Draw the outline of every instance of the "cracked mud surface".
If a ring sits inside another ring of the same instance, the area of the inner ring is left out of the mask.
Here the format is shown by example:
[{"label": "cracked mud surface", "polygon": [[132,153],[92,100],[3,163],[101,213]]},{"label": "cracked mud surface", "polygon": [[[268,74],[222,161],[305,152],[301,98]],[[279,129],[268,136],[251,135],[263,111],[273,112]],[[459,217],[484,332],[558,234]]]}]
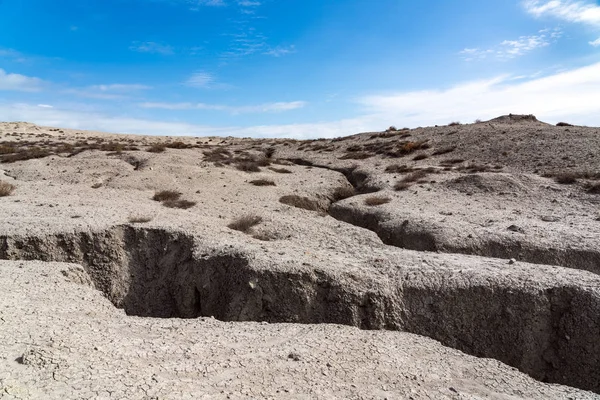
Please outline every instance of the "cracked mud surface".
[{"label": "cracked mud surface", "polygon": [[[10,196],[0,198],[0,259],[38,261],[0,262],[0,278],[10,290],[0,295],[0,330],[4,367],[0,367],[0,397],[154,398],[213,397],[334,398],[595,398],[600,390],[600,318],[599,195],[586,189],[595,182],[600,146],[595,128],[556,128],[532,120],[507,119],[482,124],[357,135],[343,140],[305,142],[278,140],[134,137],[51,129],[23,123],[0,123],[3,143],[25,148],[24,140],[45,144],[54,154],[41,158],[0,164],[0,179],[18,187]],[[84,141],[135,144],[138,150],[108,151],[92,147],[66,154],[51,143]],[[401,191],[393,191],[394,183],[408,173],[384,171],[396,163],[429,170],[429,175]],[[174,190],[196,205],[188,209],[168,208],[151,198],[159,190]],[[552,173],[585,167],[588,173],[570,186],[542,176],[542,166]],[[271,164],[252,174],[235,166],[272,148]],[[263,219],[245,233],[226,227],[233,220],[249,213]],[[278,202],[285,195],[307,197],[320,211],[305,210]],[[149,145],[171,140],[195,146],[149,153]],[[415,137],[431,145],[411,154],[397,154]],[[482,131],[495,137],[481,149],[471,149]],[[370,196],[388,197],[389,202],[375,207],[364,205]],[[213,150],[226,148],[232,156],[215,161]],[[552,155],[569,140],[573,141],[560,159]],[[259,188],[249,182],[260,178],[275,184]],[[452,157],[466,160],[450,168],[443,160]],[[344,199],[337,195],[354,187],[357,195]],[[489,164],[475,171],[459,166]],[[501,156],[512,163],[497,169]],[[373,152],[362,160],[355,152]],[[418,161],[412,160],[417,153],[429,156]],[[111,387],[117,376],[123,385]],[[434,154],[455,146],[451,153]],[[148,221],[132,223],[132,217]]]}]

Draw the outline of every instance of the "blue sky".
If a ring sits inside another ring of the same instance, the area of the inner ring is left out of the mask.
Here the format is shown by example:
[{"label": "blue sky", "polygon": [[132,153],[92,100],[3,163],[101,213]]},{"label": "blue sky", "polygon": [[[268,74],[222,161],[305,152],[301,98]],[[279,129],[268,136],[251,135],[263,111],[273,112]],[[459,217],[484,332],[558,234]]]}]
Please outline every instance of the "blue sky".
[{"label": "blue sky", "polygon": [[423,0],[419,1],[379,0],[0,0],[0,121],[26,121],[46,125],[117,132],[175,135],[220,135],[266,137],[330,137],[383,129],[390,125],[413,127],[489,118],[508,113],[532,113],[549,122],[565,121],[600,126],[600,3],[589,0]]}]

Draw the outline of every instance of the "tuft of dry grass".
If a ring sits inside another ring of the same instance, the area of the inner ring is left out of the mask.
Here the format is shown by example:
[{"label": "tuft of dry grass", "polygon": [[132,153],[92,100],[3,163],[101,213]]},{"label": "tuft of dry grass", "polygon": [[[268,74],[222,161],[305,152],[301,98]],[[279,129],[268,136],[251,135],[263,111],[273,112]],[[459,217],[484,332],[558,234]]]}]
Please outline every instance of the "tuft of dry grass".
[{"label": "tuft of dry grass", "polygon": [[181,193],[171,190],[164,190],[160,191],[157,191],[152,198],[152,200],[163,202],[168,201],[176,201],[181,197]]},{"label": "tuft of dry grass", "polygon": [[256,215],[248,214],[243,216],[236,219],[227,225],[228,228],[246,233],[250,232],[251,229],[262,222],[263,218]]},{"label": "tuft of dry grass", "polygon": [[413,172],[415,169],[404,164],[393,164],[386,167],[385,172],[390,173],[404,173]]},{"label": "tuft of dry grass", "polygon": [[556,126],[561,127],[570,127],[575,126],[569,123],[563,122],[558,122],[556,125]]},{"label": "tuft of dry grass", "polygon": [[251,173],[256,172],[260,172],[259,164],[255,161],[242,161],[237,164],[236,167],[238,170]]},{"label": "tuft of dry grass", "polygon": [[151,146],[147,151],[153,153],[161,153],[165,151],[166,149],[166,147],[164,145],[160,144],[155,144]]},{"label": "tuft of dry grass", "polygon": [[301,196],[295,195],[286,195],[279,199],[280,203],[307,210],[312,211],[321,211],[322,209],[318,202],[309,198]]},{"label": "tuft of dry grass", "polygon": [[197,204],[196,202],[180,199],[178,200],[169,200],[162,202],[165,207],[171,208],[188,209],[192,207]]},{"label": "tuft of dry grass", "polygon": [[352,151],[339,158],[341,160],[361,160],[373,157],[375,154],[367,152],[361,151],[356,151],[352,152]]},{"label": "tuft of dry grass", "polygon": [[450,123],[449,122],[448,126],[458,126],[462,124],[458,121],[454,121]]},{"label": "tuft of dry grass", "polygon": [[267,179],[256,179],[258,180],[253,180],[249,182],[251,184],[255,186],[276,186],[275,182],[271,180]]},{"label": "tuft of dry grass", "polygon": [[333,199],[334,202],[349,198],[356,195],[356,192],[354,188],[350,186],[340,186],[335,189],[332,195]]},{"label": "tuft of dry grass", "polygon": [[43,149],[39,147],[32,147],[25,150],[21,150],[17,152],[5,155],[2,159],[2,163],[10,163],[18,161],[23,161],[33,159],[43,158],[52,155],[50,151]]},{"label": "tuft of dry grass", "polygon": [[389,203],[392,199],[389,197],[375,196],[369,196],[371,197],[367,197],[364,201],[364,204],[368,206],[377,206]]},{"label": "tuft of dry grass", "polygon": [[407,190],[414,182],[422,182],[425,177],[429,175],[429,171],[423,170],[418,170],[413,172],[406,176],[395,184],[393,188],[397,191]]},{"label": "tuft of dry grass", "polygon": [[448,147],[442,148],[433,152],[432,155],[442,155],[447,154],[456,150],[457,147],[455,146],[450,146]]},{"label": "tuft of dry grass", "polygon": [[417,161],[429,158],[429,155],[425,154],[418,154],[420,155],[416,155],[413,159],[415,161]]},{"label": "tuft of dry grass", "polygon": [[285,174],[289,174],[293,173],[292,171],[286,168],[284,168],[270,167],[269,170],[270,170],[277,173]]},{"label": "tuft of dry grass", "polygon": [[127,220],[131,223],[145,223],[149,222],[153,219],[152,217],[142,216],[132,216]]},{"label": "tuft of dry grass", "polygon": [[593,194],[600,194],[600,182],[593,182],[593,183],[588,184],[586,188],[588,193]]},{"label": "tuft of dry grass", "polygon": [[577,183],[577,182],[580,177],[580,175],[574,172],[564,172],[566,173],[561,173],[556,175],[554,178],[557,183],[562,184],[572,184]]},{"label": "tuft of dry grass", "polygon": [[8,182],[0,181],[0,197],[5,197],[11,195],[16,188],[16,186],[9,183]]}]

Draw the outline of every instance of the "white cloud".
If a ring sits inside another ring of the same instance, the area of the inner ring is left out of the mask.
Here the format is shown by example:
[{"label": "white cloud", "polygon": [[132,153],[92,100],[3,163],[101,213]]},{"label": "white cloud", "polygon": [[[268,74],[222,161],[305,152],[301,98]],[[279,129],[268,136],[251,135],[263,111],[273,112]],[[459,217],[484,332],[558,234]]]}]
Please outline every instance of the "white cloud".
[{"label": "white cloud", "polygon": [[551,16],[571,22],[584,23],[596,26],[600,26],[600,6],[590,1],[556,0],[526,0],[524,3],[526,10],[531,14],[538,17],[543,16]]},{"label": "white cloud", "polygon": [[379,115],[383,121],[403,125],[443,124],[453,120],[472,121],[477,118],[485,119],[509,113],[532,113],[543,120],[554,121],[561,119],[570,119],[575,122],[600,125],[600,103],[597,99],[600,88],[600,62],[589,66],[526,80],[515,80],[506,75],[487,80],[462,83],[446,90],[434,90],[407,92],[391,95],[367,96],[359,100],[373,115]]},{"label": "white cloud", "polygon": [[65,109],[55,105],[52,109],[23,104],[0,104],[0,121],[28,121],[40,124],[70,128],[102,130],[112,132],[166,135],[183,135],[206,136],[210,135],[235,136],[311,138],[318,137],[333,137],[367,131],[381,130],[391,125],[412,127],[445,124],[455,120],[467,122],[477,119],[488,119],[509,113],[534,114],[541,120],[552,123],[564,120],[568,122],[600,127],[600,104],[597,99],[600,88],[600,62],[589,66],[554,73],[550,75],[516,79],[508,75],[486,80],[466,82],[444,89],[401,92],[396,94],[364,96],[356,100],[364,108],[357,117],[338,120],[296,124],[219,127],[169,121],[139,119],[99,113]]},{"label": "white cloud", "polygon": [[29,92],[40,91],[43,83],[41,79],[34,77],[30,77],[18,74],[12,73],[8,73],[4,70],[0,68],[0,90],[9,91],[24,91]]},{"label": "white cloud", "polygon": [[53,108],[53,106],[45,104],[38,104],[37,106],[41,108]]},{"label": "white cloud", "polygon": [[154,42],[133,42],[129,49],[137,52],[153,54],[170,55],[174,54],[174,50],[171,46]]},{"label": "white cloud", "polygon": [[128,97],[132,94],[139,91],[153,89],[150,86],[138,84],[100,84],[98,85],[94,85],[82,88],[73,88],[64,90],[63,93],[76,95],[82,97],[106,100],[123,99]]},{"label": "white cloud", "polygon": [[293,45],[285,47],[280,46],[273,48],[269,50],[262,54],[269,55],[276,57],[279,57],[290,54],[295,52],[295,47],[296,46]]},{"label": "white cloud", "polygon": [[210,88],[215,80],[212,74],[205,72],[200,71],[200,72],[195,73],[185,82],[187,86],[198,88]]},{"label": "white cloud", "polygon": [[558,28],[540,30],[537,35],[522,36],[515,40],[504,40],[498,45],[490,49],[468,48],[463,49],[460,53],[466,61],[482,60],[487,58],[510,59],[522,56],[536,49],[548,46],[557,40],[562,36],[562,31]]},{"label": "white cloud", "polygon": [[[569,22],[574,23],[580,23],[600,29],[600,6],[592,1],[558,0],[525,0],[523,4],[527,12],[537,17],[549,16]],[[600,45],[600,38],[596,40],[589,42],[591,46],[596,46]]]},{"label": "white cloud", "polygon": [[171,110],[207,110],[228,112],[232,114],[253,113],[280,112],[293,110],[302,108],[306,106],[306,102],[300,101],[295,101],[293,102],[278,102],[249,106],[232,106],[211,104],[199,103],[159,103],[149,102],[140,104],[141,107],[146,108],[151,108]]}]

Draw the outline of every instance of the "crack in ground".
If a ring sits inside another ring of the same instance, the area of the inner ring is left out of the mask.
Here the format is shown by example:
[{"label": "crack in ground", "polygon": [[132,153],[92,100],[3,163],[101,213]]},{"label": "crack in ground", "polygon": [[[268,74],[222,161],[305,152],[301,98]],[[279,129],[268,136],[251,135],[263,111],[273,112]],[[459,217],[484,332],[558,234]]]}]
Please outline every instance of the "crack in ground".
[{"label": "crack in ground", "polygon": [[40,237],[0,237],[0,259],[59,261],[82,264],[95,286],[130,316],[192,318],[209,315],[224,321],[253,321],[344,324],[366,329],[401,330],[434,338],[443,344],[476,356],[494,358],[513,366],[539,380],[563,384],[600,392],[600,344],[597,339],[600,331],[600,291],[574,284],[550,283],[527,286],[516,284],[508,278],[490,283],[485,276],[459,274],[450,270],[402,270],[375,277],[357,277],[350,273],[310,269],[280,269],[272,265],[263,266],[243,253],[215,248],[203,248],[193,236],[179,232],[122,225],[100,232],[65,233]]}]

